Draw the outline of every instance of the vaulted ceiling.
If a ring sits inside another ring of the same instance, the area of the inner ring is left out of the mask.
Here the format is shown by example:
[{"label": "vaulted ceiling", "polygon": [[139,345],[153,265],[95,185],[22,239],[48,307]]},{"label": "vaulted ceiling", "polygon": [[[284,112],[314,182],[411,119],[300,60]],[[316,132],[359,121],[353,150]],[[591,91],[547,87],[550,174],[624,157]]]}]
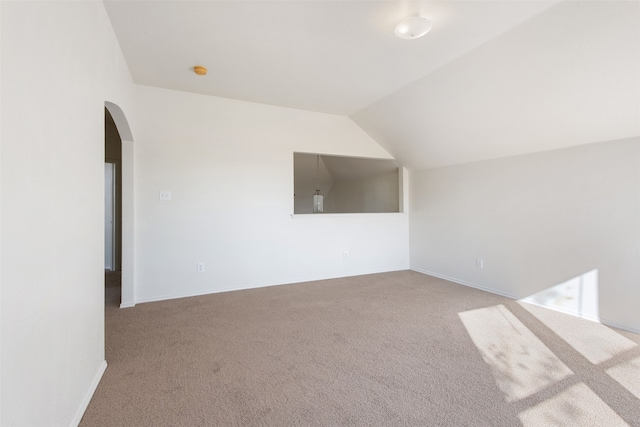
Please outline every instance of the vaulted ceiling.
[{"label": "vaulted ceiling", "polygon": [[[411,169],[435,167],[640,135],[640,3],[636,1],[341,1],[327,0],[269,1],[162,1],[104,0],[106,8],[135,82],[141,84],[254,102],[349,116],[402,164]],[[433,20],[433,30],[422,39],[400,40],[392,32],[397,21],[416,12]],[[195,76],[191,67],[202,64],[210,70],[206,77]]]}]

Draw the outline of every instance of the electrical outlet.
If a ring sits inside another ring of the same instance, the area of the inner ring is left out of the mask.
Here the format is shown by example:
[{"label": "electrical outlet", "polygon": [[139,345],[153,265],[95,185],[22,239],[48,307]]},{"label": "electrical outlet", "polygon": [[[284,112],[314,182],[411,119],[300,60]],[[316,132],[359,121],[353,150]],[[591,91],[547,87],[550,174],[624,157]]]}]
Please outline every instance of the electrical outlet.
[{"label": "electrical outlet", "polygon": [[349,253],[348,251],[344,251],[343,254],[343,259],[345,259],[345,260],[349,257]]},{"label": "electrical outlet", "polygon": [[164,201],[170,201],[172,197],[171,191],[166,191],[159,191],[159,200]]},{"label": "electrical outlet", "polygon": [[476,259],[476,267],[480,269],[482,269],[484,268],[484,264],[483,259]]},{"label": "electrical outlet", "polygon": [[197,265],[197,272],[200,273],[204,272],[205,270],[205,266],[204,262],[199,262]]}]

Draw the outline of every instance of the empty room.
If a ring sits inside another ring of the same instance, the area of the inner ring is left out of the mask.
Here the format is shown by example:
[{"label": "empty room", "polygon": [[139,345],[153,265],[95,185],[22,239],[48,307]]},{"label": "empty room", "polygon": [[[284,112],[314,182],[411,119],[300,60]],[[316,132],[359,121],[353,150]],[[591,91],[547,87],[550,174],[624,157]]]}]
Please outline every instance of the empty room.
[{"label": "empty room", "polygon": [[0,1],[0,425],[11,427],[52,426],[384,425],[511,426],[640,426],[640,1],[532,1],[150,0]]}]

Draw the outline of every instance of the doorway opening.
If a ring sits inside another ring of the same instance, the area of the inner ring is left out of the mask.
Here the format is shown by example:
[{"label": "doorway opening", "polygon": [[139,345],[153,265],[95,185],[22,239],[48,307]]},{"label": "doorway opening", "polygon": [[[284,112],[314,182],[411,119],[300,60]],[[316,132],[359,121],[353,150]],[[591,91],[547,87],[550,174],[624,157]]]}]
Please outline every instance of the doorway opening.
[{"label": "doorway opening", "polygon": [[114,220],[113,235],[107,233],[107,224],[105,220],[105,242],[108,240],[114,242],[111,250],[105,245],[105,261],[107,261],[107,251],[112,252],[112,263],[109,269],[105,269],[105,286],[111,286],[118,291],[113,297],[113,304],[122,308],[135,306],[134,287],[134,232],[133,228],[134,218],[133,160],[134,154],[132,132],[123,110],[116,104],[106,101],[105,106],[105,178],[107,169],[113,169],[114,183],[113,191],[115,195],[113,206],[113,216]]},{"label": "doorway opening", "polygon": [[104,259],[106,298],[111,303],[120,303],[121,297],[122,269],[122,178],[122,140],[110,111],[105,106],[105,219],[104,223],[105,235],[105,259]]}]

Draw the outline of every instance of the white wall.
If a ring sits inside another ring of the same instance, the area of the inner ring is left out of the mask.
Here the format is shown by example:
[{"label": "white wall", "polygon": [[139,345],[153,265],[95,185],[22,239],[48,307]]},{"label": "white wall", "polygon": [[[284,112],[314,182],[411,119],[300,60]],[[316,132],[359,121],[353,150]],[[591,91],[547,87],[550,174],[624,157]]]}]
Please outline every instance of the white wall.
[{"label": "white wall", "polygon": [[[412,172],[410,228],[411,265],[413,269],[442,276],[518,298],[523,298],[596,269],[599,282],[599,312],[603,322],[640,332],[640,263],[640,137],[494,160]],[[475,267],[477,257],[484,260],[484,270]]]},{"label": "white wall", "polygon": [[[301,215],[293,217],[293,152],[309,152],[389,159],[388,154],[346,117],[268,106],[155,88],[139,86],[137,90],[136,181],[136,301],[140,302],[189,295],[333,277],[403,269],[408,268],[408,219],[406,214]],[[172,201],[159,201],[159,190],[171,190]],[[205,273],[196,273],[197,262],[205,262]],[[351,254],[346,261],[342,258],[345,250]]]},{"label": "white wall", "polygon": [[78,421],[104,368],[104,229],[104,101],[114,101],[130,114],[133,85],[102,3],[93,1],[47,2],[3,2],[1,6],[2,56],[1,207],[2,257],[1,282],[1,426],[68,426]]}]

